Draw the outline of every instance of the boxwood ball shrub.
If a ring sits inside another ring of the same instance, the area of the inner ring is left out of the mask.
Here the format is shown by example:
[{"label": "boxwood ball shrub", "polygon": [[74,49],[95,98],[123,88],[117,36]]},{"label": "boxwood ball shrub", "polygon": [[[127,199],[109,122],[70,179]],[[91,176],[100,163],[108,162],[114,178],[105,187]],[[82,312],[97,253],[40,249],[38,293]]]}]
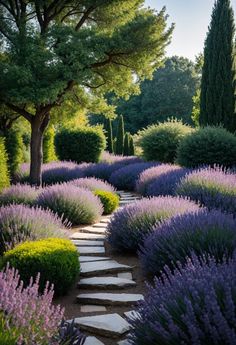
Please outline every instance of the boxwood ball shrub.
[{"label": "boxwood ball shrub", "polygon": [[154,160],[165,163],[174,163],[177,153],[178,146],[185,136],[192,132],[193,130],[190,126],[184,125],[181,121],[175,120],[169,120],[169,121],[155,125],[150,126],[138,133],[139,135],[139,144],[143,151],[143,155],[145,159],[150,161]]},{"label": "boxwood ball shrub", "polygon": [[97,178],[82,178],[78,179],[75,179],[68,183],[77,187],[84,188],[88,189],[92,191],[98,190],[111,192],[115,192],[115,188],[110,184],[107,182]]},{"label": "boxwood ball shrub", "polygon": [[90,191],[86,189],[73,186],[74,185],[66,184],[58,184],[51,186],[45,188],[39,195],[36,202],[40,206],[46,209],[49,209],[60,216],[65,220],[67,220],[76,225],[81,224],[91,224],[95,222],[99,219],[103,212],[103,208],[100,199],[96,196]]},{"label": "boxwood ball shrub", "polygon": [[153,231],[153,226],[160,223],[165,220],[174,216],[188,212],[196,212],[199,208],[199,206],[193,202],[183,198],[167,196],[168,197],[145,198],[135,202],[119,210],[113,215],[112,219],[107,228],[107,238],[109,243],[115,250],[122,251],[135,252],[143,242],[145,237]]},{"label": "boxwood ball shrub", "polygon": [[159,163],[147,162],[145,163],[141,163],[131,164],[114,171],[111,175],[109,181],[112,185],[113,185],[118,189],[134,190],[135,188],[136,183],[140,175],[144,170],[148,169],[153,166],[157,165]]},{"label": "boxwood ball shrub", "polygon": [[78,163],[85,162],[98,162],[102,152],[106,146],[106,139],[101,127],[86,127],[86,128],[74,129],[64,129],[56,134],[55,140],[56,150],[57,155],[60,160],[70,160],[74,161]]},{"label": "boxwood ball shrub", "polygon": [[9,187],[4,189],[0,195],[0,206],[5,205],[15,203],[13,204],[18,204],[33,205],[41,189],[37,189],[26,184],[16,184],[18,185],[13,185]]},{"label": "boxwood ball shrub", "polygon": [[50,238],[32,242],[26,242],[18,245],[14,248],[6,252],[3,257],[2,264],[5,265],[9,263],[10,267],[13,267],[18,270],[22,280],[26,285],[29,284],[31,277],[36,278],[39,272],[40,274],[40,290],[43,292],[45,285],[48,281],[54,285],[54,290],[57,295],[65,294],[74,282],[79,272],[79,268],[78,251],[74,244],[69,240],[54,238]]},{"label": "boxwood ball shrub", "polygon": [[4,139],[1,136],[0,138],[0,178],[0,192],[1,192],[3,188],[8,187],[10,184],[9,171],[8,173],[7,159],[8,159],[5,147]]},{"label": "boxwood ball shrub", "polygon": [[226,263],[216,264],[214,260],[208,258],[207,262],[202,262],[192,257],[187,266],[178,268],[173,274],[169,271],[158,279],[155,280],[154,287],[149,286],[144,301],[140,302],[138,310],[139,316],[131,321],[132,326],[130,343],[137,345],[168,345],[172,344],[201,345],[211,344],[218,345],[234,345],[236,342],[236,262],[235,258]]},{"label": "boxwood ball shrub", "polygon": [[236,247],[236,219],[231,215],[227,215],[216,210],[210,211],[203,209],[193,213],[179,215],[168,220],[161,225],[154,227],[153,232],[146,239],[140,253],[144,274],[159,275],[164,269],[167,264],[172,269],[179,262],[183,264],[186,263],[186,258],[194,252],[197,257],[202,257],[207,254],[215,258],[219,263],[225,258],[231,258]]},{"label": "boxwood ball shrub", "polygon": [[16,205],[12,204],[14,205],[9,205],[0,207],[0,256],[8,249],[10,249],[20,242],[31,240],[31,241],[50,237],[56,237],[67,238],[66,228],[70,223],[64,222],[55,214],[48,210],[44,210],[40,208],[34,208],[24,205]]},{"label": "boxwood ball shrub", "polygon": [[198,201],[209,209],[213,209],[216,208],[228,213],[236,214],[236,174],[230,172],[225,171],[224,169],[219,167],[213,168],[206,168],[200,169],[191,173],[181,180],[177,188],[177,194],[188,197],[193,200]]},{"label": "boxwood ball shrub", "polygon": [[181,165],[187,167],[196,167],[204,165],[209,165],[213,166],[215,164],[222,165],[226,167],[231,167],[236,164],[236,139],[235,135],[229,132],[225,129],[220,127],[205,127],[197,130],[186,137],[184,139],[181,143],[178,149],[177,158],[177,162]]},{"label": "boxwood ball shrub", "polygon": [[102,203],[104,211],[103,212],[104,215],[110,214],[115,211],[115,210],[119,205],[119,199],[118,195],[112,192],[108,191],[100,190],[96,190],[94,193],[95,195],[99,197],[99,198]]}]

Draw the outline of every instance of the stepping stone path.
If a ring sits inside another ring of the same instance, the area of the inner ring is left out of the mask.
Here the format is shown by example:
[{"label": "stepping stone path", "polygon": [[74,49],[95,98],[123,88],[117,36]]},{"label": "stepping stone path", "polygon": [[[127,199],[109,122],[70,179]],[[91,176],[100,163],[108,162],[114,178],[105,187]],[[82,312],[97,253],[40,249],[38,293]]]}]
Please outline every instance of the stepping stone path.
[{"label": "stepping stone path", "polygon": [[[81,269],[80,280],[78,283],[79,292],[77,297],[77,301],[80,307],[80,314],[75,318],[75,322],[80,328],[88,336],[84,345],[106,345],[106,339],[111,340],[114,345],[130,345],[126,337],[130,329],[129,318],[136,315],[134,311],[126,310],[128,312],[112,313],[112,309],[116,306],[127,307],[133,306],[144,297],[140,294],[132,293],[132,288],[136,286],[136,282],[133,280],[132,273],[133,267],[121,264],[106,255],[104,243],[106,234],[107,227],[113,215],[103,217],[100,222],[93,225],[78,229],[71,236],[71,240],[77,247],[80,254],[79,258]],[[129,192],[118,191],[120,198],[120,209],[131,203],[139,199],[137,196]],[[104,340],[99,340],[100,335]]]}]

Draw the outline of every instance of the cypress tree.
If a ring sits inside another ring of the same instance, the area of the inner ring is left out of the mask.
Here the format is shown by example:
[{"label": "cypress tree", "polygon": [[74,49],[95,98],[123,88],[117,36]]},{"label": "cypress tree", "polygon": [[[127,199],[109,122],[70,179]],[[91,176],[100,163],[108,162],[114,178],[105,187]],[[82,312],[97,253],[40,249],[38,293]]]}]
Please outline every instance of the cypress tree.
[{"label": "cypress tree", "polygon": [[113,146],[113,139],[112,122],[110,118],[106,120],[106,124],[107,138],[107,150],[111,153],[115,152],[114,151]]},{"label": "cypress tree", "polygon": [[126,132],[125,134],[124,143],[124,156],[129,156],[129,152],[130,138],[130,134]]},{"label": "cypress tree", "polygon": [[116,154],[122,155],[124,150],[124,124],[123,117],[121,114],[118,119],[118,123],[116,141]]},{"label": "cypress tree", "polygon": [[129,156],[134,156],[135,154],[135,150],[133,137],[131,136],[130,135],[129,146]]},{"label": "cypress tree", "polygon": [[210,25],[205,43],[204,54],[204,61],[201,87],[200,110],[200,114],[199,121],[200,125],[217,125],[221,124],[227,129],[234,132],[236,129],[235,98],[234,94],[235,90],[234,82],[235,74],[234,66],[233,62],[234,58],[234,36],[235,30],[233,9],[230,4],[230,0],[217,0],[214,6]]}]

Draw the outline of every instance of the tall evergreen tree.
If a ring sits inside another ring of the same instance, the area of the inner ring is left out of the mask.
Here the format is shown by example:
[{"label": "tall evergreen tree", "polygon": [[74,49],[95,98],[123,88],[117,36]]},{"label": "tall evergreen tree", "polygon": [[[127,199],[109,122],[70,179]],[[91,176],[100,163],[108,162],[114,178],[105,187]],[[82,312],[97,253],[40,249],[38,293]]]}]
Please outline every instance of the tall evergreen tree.
[{"label": "tall evergreen tree", "polygon": [[124,124],[123,117],[121,114],[118,118],[117,134],[116,139],[117,139],[116,144],[116,153],[122,155],[124,150]]},{"label": "tall evergreen tree", "polygon": [[124,143],[124,156],[129,156],[129,152],[130,138],[130,134],[126,132],[125,134]]},{"label": "tall evergreen tree", "polygon": [[131,136],[130,135],[129,150],[129,156],[134,156],[135,154],[135,150],[133,137]]},{"label": "tall evergreen tree", "polygon": [[107,140],[107,150],[111,153],[115,152],[114,151],[113,144],[113,137],[112,122],[110,118],[106,120],[106,130],[107,134],[106,132]]},{"label": "tall evergreen tree", "polygon": [[234,55],[234,37],[235,31],[234,18],[234,14],[229,0],[217,0],[214,6],[208,34],[205,42],[203,71],[201,88],[200,109],[200,114],[199,121],[200,125],[217,125],[221,124],[230,131],[234,132],[236,128],[235,99],[234,90],[235,88],[234,83],[235,73],[233,65]]}]

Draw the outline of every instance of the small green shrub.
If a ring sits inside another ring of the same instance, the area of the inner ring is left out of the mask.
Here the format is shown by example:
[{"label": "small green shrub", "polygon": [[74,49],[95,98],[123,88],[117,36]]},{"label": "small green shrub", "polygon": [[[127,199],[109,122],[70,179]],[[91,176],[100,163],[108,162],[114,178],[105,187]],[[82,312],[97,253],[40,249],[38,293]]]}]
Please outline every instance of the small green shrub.
[{"label": "small green shrub", "polygon": [[184,125],[181,121],[175,120],[169,120],[166,122],[155,125],[152,125],[143,130],[138,133],[138,143],[142,148],[145,159],[149,161],[157,161],[165,163],[174,163],[177,153],[177,149],[180,143],[184,138],[188,134],[194,130],[190,126]]},{"label": "small green shrub", "polygon": [[95,195],[99,197],[101,202],[102,202],[104,211],[103,214],[105,215],[110,214],[118,207],[119,203],[119,198],[117,194],[107,191],[97,190],[94,193]]},{"label": "small green shrub", "polygon": [[187,167],[197,167],[203,165],[221,165],[226,167],[230,167],[236,164],[236,137],[225,129],[221,127],[212,127],[208,126],[208,127],[198,129],[198,130],[185,137],[181,143],[178,149],[177,156],[177,160],[180,165]]},{"label": "small green shrub", "polygon": [[55,130],[53,127],[49,127],[46,131],[43,140],[43,161],[44,163],[48,163],[54,161],[56,161],[57,158],[56,155],[54,142],[55,136]]},{"label": "small green shrub", "polygon": [[22,137],[20,133],[17,129],[10,129],[7,133],[5,140],[6,152],[7,150],[8,158],[8,163],[9,171],[12,178],[14,175],[18,170],[21,163],[23,163],[24,159],[24,149],[25,149]]},{"label": "small green shrub", "polygon": [[89,128],[82,128],[74,130],[72,129],[64,129],[58,133],[57,133],[55,138],[56,152],[60,160],[70,160],[74,161],[78,163],[85,162],[92,162],[96,163],[98,162],[102,152],[106,146],[106,139],[101,127],[91,127]]},{"label": "small green shrub", "polygon": [[7,188],[10,184],[8,169],[7,162],[7,152],[6,154],[4,139],[0,137],[0,193],[6,186]]},{"label": "small green shrub", "polygon": [[25,284],[29,283],[31,275],[35,279],[40,271],[40,289],[43,290],[47,281],[54,284],[54,289],[56,294],[59,295],[66,293],[73,283],[78,275],[80,266],[79,267],[78,253],[76,248],[71,241],[57,238],[50,238],[48,239],[44,239],[32,242],[27,242],[18,245],[13,249],[6,252],[3,257],[2,262],[4,267],[9,262],[10,266],[16,268],[19,272],[21,278]]}]

